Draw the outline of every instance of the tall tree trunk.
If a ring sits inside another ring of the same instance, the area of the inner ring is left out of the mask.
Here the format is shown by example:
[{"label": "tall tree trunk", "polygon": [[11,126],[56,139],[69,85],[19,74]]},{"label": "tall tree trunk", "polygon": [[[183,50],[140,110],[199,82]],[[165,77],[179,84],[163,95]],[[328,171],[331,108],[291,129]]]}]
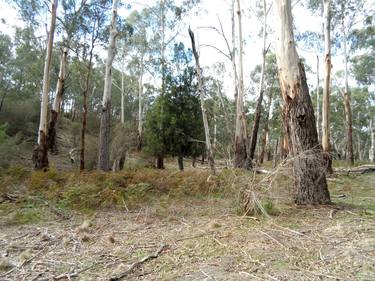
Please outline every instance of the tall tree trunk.
[{"label": "tall tree trunk", "polygon": [[353,136],[352,129],[352,119],[351,100],[350,95],[351,94],[345,93],[343,99],[344,97],[344,108],[345,116],[346,132],[347,138],[346,151],[345,156],[346,154],[346,160],[349,165],[354,165],[353,141],[352,134]]},{"label": "tall tree trunk", "polygon": [[316,121],[318,137],[318,140],[321,141],[321,133],[320,114],[320,91],[319,66],[319,57],[318,55],[316,56],[317,60],[317,64],[316,73],[317,83],[316,96],[317,94],[316,103]]},{"label": "tall tree trunk", "polygon": [[57,85],[56,87],[56,91],[54,103],[51,112],[50,120],[48,130],[48,135],[47,139],[49,148],[51,152],[56,154],[58,153],[56,141],[56,127],[57,121],[61,111],[62,99],[63,94],[65,89],[64,88],[66,72],[67,57],[68,53],[68,48],[64,47],[61,54],[60,63],[60,67]]},{"label": "tall tree trunk", "polygon": [[246,160],[246,124],[246,120],[244,112],[244,98],[243,63],[243,49],[242,26],[241,13],[240,0],[237,0],[237,11],[239,30],[239,71],[238,88],[238,92],[236,106],[236,117],[235,140],[235,155],[234,164],[235,168],[244,168]]},{"label": "tall tree trunk", "polygon": [[360,135],[361,134],[357,133],[357,156],[358,154],[357,158],[360,162],[361,161],[363,160],[362,155],[362,148]]},{"label": "tall tree trunk", "polygon": [[51,13],[51,17],[50,28],[48,34],[48,41],[47,45],[45,61],[44,65],[43,84],[43,89],[41,103],[40,119],[38,139],[38,146],[34,149],[33,158],[35,169],[44,169],[49,167],[48,158],[47,131],[48,102],[50,86],[50,69],[52,57],[52,52],[54,37],[56,21],[56,14],[57,10],[58,0],[52,0]]},{"label": "tall tree trunk", "polygon": [[138,132],[137,139],[138,137],[138,141],[137,148],[139,152],[142,148],[143,127],[143,107],[142,109],[143,101],[143,77],[144,67],[143,58],[144,54],[141,55],[140,68],[140,72],[138,84]]},{"label": "tall tree trunk", "polygon": [[375,160],[375,125],[372,119],[370,122],[370,134],[371,144],[369,152],[369,159],[372,164]]},{"label": "tall tree trunk", "polygon": [[267,27],[267,7],[266,0],[263,0],[263,37],[262,58],[261,75],[260,79],[258,99],[255,112],[252,129],[250,138],[249,145],[246,162],[246,168],[251,169],[253,165],[253,159],[254,159],[258,133],[261,116],[262,106],[264,91],[265,70],[267,49],[266,51]]},{"label": "tall tree trunk", "polygon": [[324,160],[323,159],[322,151],[318,141],[314,111],[306,81],[304,68],[298,56],[295,45],[293,30],[293,24],[291,8],[291,0],[277,0],[278,12],[280,21],[279,26],[279,32],[280,44],[277,56],[277,60],[280,84],[283,98],[283,116],[289,143],[289,152],[293,158],[293,163],[294,183],[296,191],[295,200],[296,204],[327,204],[331,203],[325,175],[325,171],[321,169]]},{"label": "tall tree trunk", "polygon": [[331,70],[332,66],[331,61],[331,37],[330,33],[331,29],[331,13],[330,0],[323,0],[324,18],[324,37],[325,53],[324,57],[325,61],[325,75],[324,79],[323,100],[323,116],[322,125],[323,129],[322,140],[322,144],[324,155],[327,164],[327,171],[330,175],[333,173],[332,164],[332,160],[330,140],[330,122],[329,118],[330,106],[330,96],[331,74]]},{"label": "tall tree trunk", "polygon": [[161,36],[161,62],[162,82],[162,88],[161,91],[163,96],[165,93],[165,48],[165,4],[164,0],[160,0],[160,12],[161,28],[160,32]]},{"label": "tall tree trunk", "polygon": [[[94,35],[92,35],[91,41],[90,52],[89,57],[88,68],[85,80],[85,87],[82,94],[83,96],[83,101],[82,120],[81,133],[80,154],[80,171],[83,171],[85,168],[85,136],[87,125],[87,120],[88,106],[87,104],[90,85],[90,80],[92,69],[93,52],[94,46]],[[96,88],[93,88],[93,93],[95,89]]]},{"label": "tall tree trunk", "polygon": [[266,149],[269,132],[269,124],[268,126],[269,121],[269,117],[271,108],[272,100],[272,90],[273,86],[271,86],[269,95],[268,99],[267,108],[267,112],[265,118],[265,122],[264,129],[261,142],[261,151],[259,157],[259,163],[262,164],[264,160],[264,157]]},{"label": "tall tree trunk", "polygon": [[5,90],[1,98],[0,105],[0,113],[1,111],[2,110],[5,98],[8,93],[8,90]]},{"label": "tall tree trunk", "polygon": [[198,90],[200,95],[200,99],[202,115],[205,134],[205,140],[207,152],[208,159],[212,175],[216,175],[216,170],[214,160],[214,156],[213,152],[210,138],[210,134],[207,116],[204,97],[203,88],[203,84],[201,71],[198,52],[197,52],[195,44],[194,34],[190,28],[189,26],[189,34],[191,41],[193,53],[196,63],[196,68],[198,83]]},{"label": "tall tree trunk", "polygon": [[280,146],[279,143],[280,145],[279,139],[276,139],[274,148],[273,157],[273,168],[275,168],[277,164],[278,160],[278,147]]},{"label": "tall tree trunk", "polygon": [[123,58],[121,68],[121,123],[124,124],[125,122],[125,85],[125,47],[124,45]]},{"label": "tall tree trunk", "polygon": [[164,166],[164,157],[162,156],[157,156],[157,163],[156,165],[157,169],[162,169],[166,168]]},{"label": "tall tree trunk", "polygon": [[351,100],[349,87],[348,82],[348,64],[347,41],[347,36],[345,28],[344,19],[343,17],[342,22],[343,47],[344,55],[344,90],[343,94],[344,104],[345,118],[347,139],[346,154],[346,160],[349,165],[354,165],[353,141],[352,124],[352,119]]},{"label": "tall tree trunk", "polygon": [[118,33],[116,27],[117,9],[119,0],[113,0],[112,11],[112,16],[110,28],[110,32],[109,43],[107,52],[106,69],[105,73],[104,90],[102,103],[101,116],[101,120],[99,138],[99,146],[98,165],[98,169],[104,171],[110,170],[110,155],[109,151],[110,147],[110,129],[111,107],[111,97],[112,75],[112,64],[115,56],[116,46],[116,38]]},{"label": "tall tree trunk", "polygon": [[234,90],[235,104],[237,104],[238,90],[238,77],[236,61],[236,39],[235,20],[235,1],[237,0],[232,0],[231,7],[231,31],[232,35],[231,40],[232,38],[232,43],[231,58],[233,71],[234,79]]},{"label": "tall tree trunk", "polygon": [[180,154],[178,156],[178,166],[180,171],[183,171],[184,170],[183,157],[183,156],[184,155]]}]

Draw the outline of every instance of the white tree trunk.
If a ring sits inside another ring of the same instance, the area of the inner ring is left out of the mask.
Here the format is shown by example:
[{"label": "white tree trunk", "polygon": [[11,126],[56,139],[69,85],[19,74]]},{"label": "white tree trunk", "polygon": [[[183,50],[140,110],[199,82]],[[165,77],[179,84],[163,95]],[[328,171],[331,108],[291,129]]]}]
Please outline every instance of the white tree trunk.
[{"label": "white tree trunk", "polygon": [[50,28],[48,34],[48,41],[47,45],[45,61],[44,65],[43,84],[43,89],[41,103],[40,121],[39,125],[38,144],[41,145],[41,141],[44,136],[45,139],[47,132],[47,127],[48,105],[48,101],[50,86],[50,69],[52,57],[52,53],[54,37],[56,21],[56,15],[58,0],[52,0]]},{"label": "white tree trunk", "polygon": [[121,123],[124,124],[125,122],[125,108],[124,110],[125,104],[125,46],[124,46],[122,63],[121,68]]},{"label": "white tree trunk", "polygon": [[58,120],[58,116],[60,115],[63,92],[64,92],[66,73],[66,66],[67,62],[68,48],[64,47],[61,54],[60,61],[60,67],[58,79],[56,87],[55,97],[50,116],[50,119],[48,127],[47,144],[52,153],[57,154],[58,152],[56,140],[56,125]]},{"label": "white tree trunk", "polygon": [[198,84],[198,89],[200,96],[201,108],[204,128],[205,134],[205,139],[208,159],[212,175],[216,175],[216,169],[214,161],[214,156],[210,138],[210,134],[207,116],[205,105],[202,78],[198,52],[197,52],[195,44],[194,34],[190,28],[189,29],[189,33],[191,40],[193,53],[196,63],[196,68]]},{"label": "white tree trunk", "polygon": [[41,101],[40,121],[39,125],[38,138],[38,146],[34,149],[32,158],[34,165],[35,169],[45,169],[49,167],[48,156],[47,131],[48,104],[50,85],[50,69],[52,57],[52,52],[54,36],[56,21],[56,14],[57,10],[58,0],[52,0],[51,5],[51,17],[50,28],[47,37],[48,39],[44,66],[43,81],[43,87]]},{"label": "white tree trunk", "polygon": [[143,125],[143,84],[144,64],[144,55],[142,52],[141,56],[140,65],[140,70],[139,79],[138,84],[139,82],[138,89],[138,150],[141,150],[142,146]]},{"label": "white tree trunk", "polygon": [[318,55],[316,56],[317,60],[317,66],[316,71],[317,77],[316,75],[317,81],[317,88],[316,92],[317,98],[316,116],[317,122],[316,121],[318,136],[318,138],[321,142],[320,125],[320,89],[319,72],[319,57]]},{"label": "white tree trunk", "polygon": [[112,9],[112,15],[110,28],[109,47],[108,45],[107,55],[105,76],[103,97],[102,104],[101,122],[100,127],[99,146],[98,169],[105,171],[110,170],[109,148],[110,140],[110,128],[111,106],[111,97],[112,75],[112,64],[115,56],[116,46],[116,38],[118,33],[116,27],[117,9],[119,0],[113,0]]},{"label": "white tree trunk", "polygon": [[370,162],[374,162],[375,160],[375,124],[372,119],[370,122],[370,134],[371,144],[369,152],[369,158]]},{"label": "white tree trunk", "polygon": [[162,80],[162,95],[166,94],[165,93],[165,4],[164,0],[160,0],[160,10],[161,32],[160,30],[161,36],[161,62]]},{"label": "white tree trunk", "polygon": [[325,157],[327,161],[327,170],[330,174],[333,172],[332,167],[332,163],[330,143],[330,122],[329,118],[330,108],[330,97],[331,75],[331,69],[332,67],[331,60],[331,13],[330,0],[323,0],[323,6],[324,28],[324,44],[325,48],[324,52],[325,68],[324,82],[323,97],[323,103],[322,126],[322,146],[325,153]]},{"label": "white tree trunk", "polygon": [[237,0],[237,11],[238,21],[239,43],[239,67],[238,88],[237,86],[238,91],[236,103],[236,115],[235,138],[235,162],[234,164],[236,168],[243,168],[245,164],[246,158],[246,141],[247,137],[246,130],[246,120],[244,112],[244,92],[243,69],[243,47],[242,28],[241,11],[240,0]]},{"label": "white tree trunk", "polygon": [[[352,124],[352,119],[351,98],[350,91],[348,81],[348,55],[347,46],[348,36],[346,30],[345,22],[345,18],[343,15],[341,25],[342,31],[341,29],[343,39],[342,41],[343,45],[344,65],[344,91],[343,95],[344,101],[345,116],[346,120],[347,140],[346,159],[350,166],[354,164],[353,141]],[[345,0],[342,3],[342,14],[345,15]]]},{"label": "white tree trunk", "polygon": [[59,114],[61,110],[61,106],[62,96],[64,88],[66,73],[67,57],[68,53],[68,49],[69,48],[65,47],[64,48],[61,55],[60,62],[60,67],[57,85],[56,88],[55,98],[53,106],[53,110],[58,114]]},{"label": "white tree trunk", "polygon": [[60,67],[59,76],[57,80],[56,90],[55,99],[52,109],[58,114],[60,113],[62,96],[64,88],[66,72],[66,67],[68,56],[68,48],[66,47],[65,46],[61,54],[60,61]]}]

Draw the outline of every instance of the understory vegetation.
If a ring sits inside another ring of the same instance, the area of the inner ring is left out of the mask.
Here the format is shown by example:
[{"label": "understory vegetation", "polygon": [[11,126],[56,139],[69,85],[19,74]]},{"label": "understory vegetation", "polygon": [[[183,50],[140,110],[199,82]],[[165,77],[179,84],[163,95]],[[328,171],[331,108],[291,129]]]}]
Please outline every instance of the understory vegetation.
[{"label": "understory vegetation", "polygon": [[[1,171],[0,212],[0,244],[3,252],[9,255],[0,259],[0,275],[3,280],[17,280],[24,278],[66,278],[70,276],[83,280],[108,280],[108,276],[116,277],[127,271],[133,264],[155,252],[159,247],[163,247],[163,253],[154,260],[141,265],[127,274],[126,280],[154,280],[202,280],[209,277],[219,280],[250,280],[254,279],[274,280],[307,280],[330,279],[371,280],[374,276],[374,226],[375,205],[374,174],[348,174],[329,178],[328,183],[334,205],[330,207],[297,207],[291,200],[291,180],[286,173],[274,176],[255,174],[241,170],[225,169],[217,176],[210,176],[208,169],[190,168],[183,172],[178,171],[176,166],[169,161],[165,170],[137,167],[114,173],[95,172],[61,172],[51,169],[47,172],[31,171],[21,166],[14,166]],[[253,190],[258,201],[258,213],[247,213],[239,207],[239,191],[249,183],[253,183]]]}]

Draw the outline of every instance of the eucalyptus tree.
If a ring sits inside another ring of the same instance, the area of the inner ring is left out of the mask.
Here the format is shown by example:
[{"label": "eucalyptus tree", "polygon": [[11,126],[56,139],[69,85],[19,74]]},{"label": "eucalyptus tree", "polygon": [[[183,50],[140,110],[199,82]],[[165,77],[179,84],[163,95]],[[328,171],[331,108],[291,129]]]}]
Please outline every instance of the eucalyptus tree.
[{"label": "eucalyptus tree", "polygon": [[72,46],[72,41],[81,39],[78,37],[81,20],[83,16],[83,11],[87,4],[87,0],[80,1],[74,0],[61,0],[61,16],[56,17],[58,21],[57,28],[57,32],[62,34],[63,38],[61,44],[60,68],[59,71],[56,88],[55,97],[51,110],[50,119],[48,126],[48,137],[47,135],[48,147],[52,153],[57,153],[56,134],[57,134],[56,129],[58,119],[61,110],[64,92],[66,87],[65,82],[66,82],[68,58],[68,53]]},{"label": "eucalyptus tree", "polygon": [[64,90],[65,90],[66,69],[67,61],[68,51],[67,47],[64,47],[61,53],[60,64],[60,68],[58,76],[58,81],[56,87],[55,97],[51,111],[49,125],[48,123],[47,145],[49,149],[50,149],[52,153],[57,153],[56,136],[56,125],[61,109],[61,104]]},{"label": "eucalyptus tree", "polygon": [[9,88],[11,81],[11,76],[10,78],[11,72],[11,63],[13,58],[12,53],[13,44],[12,43],[11,37],[7,35],[0,32],[0,90],[2,94],[0,98],[0,112],[1,112],[4,102],[6,96],[9,92]]},{"label": "eucalyptus tree", "polygon": [[235,141],[234,145],[235,149],[235,153],[234,166],[237,168],[244,168],[247,156],[246,155],[246,142],[247,138],[246,127],[246,118],[244,110],[244,84],[243,61],[243,54],[242,19],[242,13],[240,4],[240,0],[237,0],[237,11],[238,23],[239,45],[239,55],[238,62],[239,66],[238,77],[238,82],[236,104],[236,114],[235,137]]},{"label": "eucalyptus tree", "polygon": [[[271,117],[275,118],[275,117],[280,115],[278,103],[279,99],[275,94],[280,91],[279,85],[277,77],[277,72],[276,57],[274,53],[269,53],[266,57],[264,88],[264,92],[267,93],[267,101],[264,107],[265,111],[262,117],[263,121],[263,130],[262,135],[260,138],[260,150],[258,158],[258,163],[262,164],[264,160],[268,144],[270,143],[271,136],[270,132],[270,128],[275,131],[277,128],[277,122],[273,122],[275,124],[270,124],[272,121]],[[257,74],[261,73],[261,66],[257,65],[253,74]],[[260,78],[256,77],[252,79],[258,82]],[[279,136],[275,135],[274,138],[278,139]]]},{"label": "eucalyptus tree", "polygon": [[72,46],[75,50],[78,61],[82,61],[84,63],[79,65],[81,69],[80,74],[80,86],[83,100],[82,103],[81,131],[80,152],[80,169],[81,171],[85,169],[85,145],[87,125],[88,105],[89,95],[93,93],[95,89],[92,84],[92,74],[95,55],[94,51],[101,42],[105,41],[105,24],[107,21],[107,11],[109,7],[108,1],[95,0],[90,2],[90,5],[84,5],[82,9],[82,15],[79,17],[78,28],[76,35],[76,40],[72,41]]},{"label": "eucalyptus tree", "polygon": [[38,145],[34,150],[33,155],[33,161],[36,169],[44,169],[49,166],[48,157],[47,134],[47,126],[48,104],[50,81],[50,71],[52,56],[52,51],[55,31],[56,21],[56,17],[58,1],[57,0],[53,0],[51,4],[51,18],[50,25],[48,33],[48,40],[45,59],[43,79],[43,88],[41,102],[40,120],[39,124]]},{"label": "eucalyptus tree", "polygon": [[115,56],[116,50],[116,38],[118,34],[116,24],[117,13],[119,0],[113,0],[112,9],[111,21],[110,28],[109,42],[107,50],[107,55],[104,85],[104,89],[101,112],[101,118],[99,138],[98,170],[108,171],[110,168],[110,155],[109,151],[110,147],[110,130],[111,108],[111,98],[112,76],[112,64]]},{"label": "eucalyptus tree", "polygon": [[[270,46],[266,47],[267,41],[267,17],[270,10],[267,7],[267,1],[263,0],[262,4],[263,6],[262,15],[263,13],[262,42],[262,56],[261,73],[259,83],[258,98],[256,106],[252,128],[249,140],[248,150],[246,162],[246,168],[251,169],[253,165],[253,161],[255,154],[255,150],[257,142],[259,126],[260,121],[261,117],[263,97],[264,93],[265,79],[266,57],[269,47]],[[272,101],[272,97],[269,98],[269,104]]]},{"label": "eucalyptus tree", "polygon": [[280,85],[283,98],[283,122],[288,139],[289,148],[289,152],[293,158],[293,166],[294,182],[296,190],[295,201],[298,204],[327,204],[331,203],[324,170],[320,170],[323,163],[323,155],[318,140],[314,112],[306,80],[304,67],[297,54],[293,30],[293,20],[290,0],[276,0],[279,20],[279,45],[277,53],[277,60],[279,75]]},{"label": "eucalyptus tree", "polygon": [[331,0],[323,0],[324,34],[324,50],[325,72],[324,78],[323,99],[322,130],[322,145],[325,157],[327,162],[327,173],[333,173],[332,166],[332,161],[330,139],[330,118],[329,120],[330,104],[331,80],[331,70],[332,66],[331,59]]}]

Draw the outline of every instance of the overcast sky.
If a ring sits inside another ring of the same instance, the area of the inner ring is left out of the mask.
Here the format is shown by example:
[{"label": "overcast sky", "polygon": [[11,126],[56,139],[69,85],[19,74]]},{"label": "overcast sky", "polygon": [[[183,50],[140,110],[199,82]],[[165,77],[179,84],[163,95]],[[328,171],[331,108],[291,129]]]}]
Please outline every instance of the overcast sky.
[{"label": "overcast sky", "polygon": [[[202,0],[200,7],[191,13],[189,17],[185,18],[186,28],[175,40],[184,42],[185,46],[190,46],[187,30],[189,24],[196,33],[197,40],[200,45],[212,45],[226,52],[227,49],[223,38],[212,30],[199,28],[205,26],[212,26],[219,27],[219,17],[223,25],[225,34],[230,42],[231,38],[231,27],[230,0]],[[243,13],[243,37],[245,42],[244,51],[245,88],[249,86],[249,75],[256,65],[261,63],[261,56],[262,40],[259,35],[262,26],[262,22],[255,15],[257,0],[248,1],[241,1]],[[225,62],[228,73],[225,80],[225,88],[228,89],[227,94],[232,97],[233,93],[229,89],[234,89],[231,86],[231,68],[230,63],[227,58],[212,48],[206,47],[200,47],[200,53],[201,63],[204,68],[211,68],[216,62]],[[321,18],[313,15],[298,4],[293,7],[294,22],[299,32],[310,31],[321,32]],[[0,18],[5,19],[5,23],[0,22],[0,31],[13,36],[14,30],[13,25],[23,26],[16,11],[9,6],[4,0],[0,0]],[[267,45],[271,44],[271,50],[275,50],[277,39],[274,33],[277,28],[277,22],[275,19],[275,6],[273,0],[268,0],[268,5],[272,4],[271,11],[269,15],[268,23],[271,31],[268,36]],[[134,9],[141,10],[144,4],[151,5],[156,2],[152,0],[125,1],[121,2],[132,5],[130,10],[122,9],[119,13],[120,16],[125,17]],[[312,50],[303,50],[298,47],[298,52],[300,56],[305,58],[308,65],[315,71],[316,65],[316,53]],[[339,71],[343,64],[341,56],[333,57],[334,72]],[[315,74],[308,72],[308,81],[309,85],[316,86],[316,81]],[[252,94],[246,98],[253,99]],[[322,62],[320,72],[323,73]],[[102,51],[103,57],[106,52]]]}]

